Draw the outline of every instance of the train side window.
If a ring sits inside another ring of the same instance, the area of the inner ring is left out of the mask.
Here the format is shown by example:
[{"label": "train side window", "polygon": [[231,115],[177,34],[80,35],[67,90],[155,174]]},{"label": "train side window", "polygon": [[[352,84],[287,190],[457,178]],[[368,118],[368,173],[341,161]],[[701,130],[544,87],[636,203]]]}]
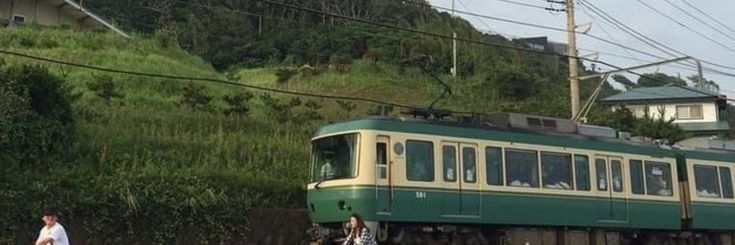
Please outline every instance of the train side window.
[{"label": "train side window", "polygon": [[718,178],[717,167],[713,166],[698,165],[694,165],[695,186],[697,195],[699,197],[720,198],[720,187],[718,182]]},{"label": "train side window", "polygon": [[462,156],[463,178],[465,183],[475,183],[477,178],[476,161],[476,152],[475,148],[471,147],[462,147]]},{"label": "train side window", "polygon": [[606,165],[606,160],[604,159],[595,159],[595,166],[597,182],[597,189],[600,191],[604,191],[608,190],[607,170]]},{"label": "train side window", "polygon": [[456,152],[456,148],[453,146],[446,145],[442,147],[443,163],[443,170],[444,174],[443,175],[444,181],[451,182],[455,182],[457,173],[456,172],[456,161],[457,157]]},{"label": "train side window", "polygon": [[673,195],[672,186],[672,181],[671,168],[668,163],[646,161],[644,165],[645,169],[645,174],[646,192],[648,195],[671,196]]},{"label": "train side window", "polygon": [[381,179],[386,179],[387,177],[387,144],[385,143],[377,143],[376,146],[376,155],[377,163],[376,161],[378,172],[378,177]]},{"label": "train side window", "polygon": [[576,180],[576,189],[579,190],[590,191],[590,183],[589,164],[589,160],[588,156],[584,155],[574,155],[575,162]]},{"label": "train side window", "polygon": [[510,186],[525,187],[539,187],[538,160],[537,152],[529,150],[509,149],[505,149],[506,185]]},{"label": "train side window", "polygon": [[613,191],[617,192],[621,192],[624,190],[623,185],[622,163],[618,160],[610,160],[612,177],[611,181],[612,183]]},{"label": "train side window", "polygon": [[546,152],[541,152],[542,177],[543,187],[550,189],[558,189],[571,190],[573,189],[571,155],[569,154]]},{"label": "train side window", "polygon": [[732,199],[733,197],[733,193],[731,175],[730,168],[726,167],[720,167],[719,166],[721,183],[722,187],[723,197]]},{"label": "train side window", "polygon": [[643,164],[641,160],[631,160],[629,161],[629,165],[631,180],[631,185],[632,193],[637,194],[644,194],[643,170]]},{"label": "train side window", "polygon": [[434,151],[432,142],[407,140],[406,143],[406,178],[411,181],[425,181],[429,182],[434,181]]},{"label": "train side window", "polygon": [[487,147],[485,152],[486,156],[486,169],[487,183],[490,185],[502,185],[503,181],[503,177],[502,173],[503,169],[503,166],[501,162],[502,156],[502,152],[501,148],[497,147]]}]

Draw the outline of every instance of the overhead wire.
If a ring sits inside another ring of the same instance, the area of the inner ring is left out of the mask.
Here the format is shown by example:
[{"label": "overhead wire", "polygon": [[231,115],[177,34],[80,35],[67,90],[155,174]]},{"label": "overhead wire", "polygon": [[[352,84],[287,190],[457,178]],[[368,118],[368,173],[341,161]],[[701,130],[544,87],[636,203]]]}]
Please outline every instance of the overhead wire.
[{"label": "overhead wire", "polygon": [[731,40],[735,41],[735,37],[732,36],[726,33],[725,33],[718,28],[717,28],[694,15],[692,14],[688,11],[675,4],[669,0],[663,0],[666,2],[670,5],[674,7],[688,16],[696,20],[702,24],[706,26],[720,34],[730,39]]},{"label": "overhead wire", "polygon": [[687,29],[701,37],[702,37],[728,50],[735,53],[735,49],[732,48],[716,40],[715,40],[708,36],[683,23],[670,16],[654,7],[641,0],[635,0],[637,1],[648,8],[671,21]]},{"label": "overhead wire", "polygon": [[730,30],[731,32],[735,33],[735,29],[732,28],[725,24],[708,14],[703,11],[695,6],[691,4],[685,0],[679,0],[691,8],[708,18],[712,20],[726,29]]}]

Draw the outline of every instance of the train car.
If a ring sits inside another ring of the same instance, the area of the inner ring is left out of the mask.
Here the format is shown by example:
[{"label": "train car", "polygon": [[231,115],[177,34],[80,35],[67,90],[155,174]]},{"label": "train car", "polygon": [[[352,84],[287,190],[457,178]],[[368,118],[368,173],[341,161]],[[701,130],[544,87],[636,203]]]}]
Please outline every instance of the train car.
[{"label": "train car", "polygon": [[[316,226],[312,231],[315,239],[327,243],[344,236],[345,222],[352,213],[360,213],[382,243],[409,244],[610,244],[681,242],[699,241],[714,244],[724,244],[735,224],[730,217],[735,217],[733,192],[728,163],[735,159],[732,154],[686,151],[616,139],[544,131],[524,130],[436,121],[388,118],[363,118],[332,124],[321,128],[312,139],[311,183],[307,187],[307,207]],[[563,126],[565,122],[552,119],[527,117],[528,122],[543,121],[555,126]]]}]

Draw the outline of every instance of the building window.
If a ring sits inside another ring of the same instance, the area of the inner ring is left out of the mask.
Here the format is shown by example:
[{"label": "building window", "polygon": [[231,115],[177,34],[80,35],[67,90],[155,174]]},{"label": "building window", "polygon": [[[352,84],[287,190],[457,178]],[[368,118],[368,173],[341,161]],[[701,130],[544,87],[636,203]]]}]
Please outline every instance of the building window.
[{"label": "building window", "polygon": [[569,154],[545,152],[541,152],[542,177],[543,187],[550,189],[557,189],[572,190],[573,186],[572,177],[572,170],[571,155]]},{"label": "building window", "polygon": [[585,155],[574,155],[575,162],[576,182],[576,186],[577,190],[584,190],[586,191],[590,190],[590,185],[589,162],[589,158]]},{"label": "building window", "polygon": [[444,181],[450,182],[454,182],[456,179],[456,148],[453,146],[445,145],[442,149],[443,161]]},{"label": "building window", "polygon": [[692,119],[703,119],[702,105],[686,105],[682,106],[676,106],[676,113],[677,119],[687,120]]},{"label": "building window", "polygon": [[424,141],[409,141],[406,142],[406,160],[407,164],[406,169],[406,176],[409,181],[425,181],[429,182],[434,181],[434,162],[433,143]]},{"label": "building window", "polygon": [[486,167],[487,183],[490,185],[502,185],[503,181],[503,174],[502,176],[503,166],[501,161],[502,157],[502,153],[501,148],[497,147],[486,147]]},{"label": "building window", "polygon": [[645,175],[646,191],[648,195],[671,196],[673,195],[672,188],[672,181],[671,168],[668,163],[659,162],[655,162],[645,161]]},{"label": "building window", "polygon": [[529,150],[507,149],[505,150],[506,178],[506,185],[510,186],[527,187],[539,187],[538,162],[537,152]]},{"label": "building window", "polygon": [[25,23],[25,16],[19,15],[13,15],[12,21],[13,19],[13,25],[21,25]]}]

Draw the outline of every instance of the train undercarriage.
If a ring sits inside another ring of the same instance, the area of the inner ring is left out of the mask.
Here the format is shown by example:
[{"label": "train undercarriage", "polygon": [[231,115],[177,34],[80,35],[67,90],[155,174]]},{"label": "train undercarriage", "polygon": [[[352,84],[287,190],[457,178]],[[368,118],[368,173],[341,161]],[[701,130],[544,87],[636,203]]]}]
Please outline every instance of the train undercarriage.
[{"label": "train undercarriage", "polygon": [[[486,244],[491,245],[639,245],[735,245],[735,233],[692,231],[661,231],[639,230],[610,230],[591,228],[569,227],[523,227],[489,226],[432,225],[396,223],[379,223],[376,228],[376,240],[381,244],[391,244],[464,245]],[[344,236],[344,229],[337,225],[330,228],[323,226],[315,227],[310,230],[311,240],[308,244],[340,244]]]}]

